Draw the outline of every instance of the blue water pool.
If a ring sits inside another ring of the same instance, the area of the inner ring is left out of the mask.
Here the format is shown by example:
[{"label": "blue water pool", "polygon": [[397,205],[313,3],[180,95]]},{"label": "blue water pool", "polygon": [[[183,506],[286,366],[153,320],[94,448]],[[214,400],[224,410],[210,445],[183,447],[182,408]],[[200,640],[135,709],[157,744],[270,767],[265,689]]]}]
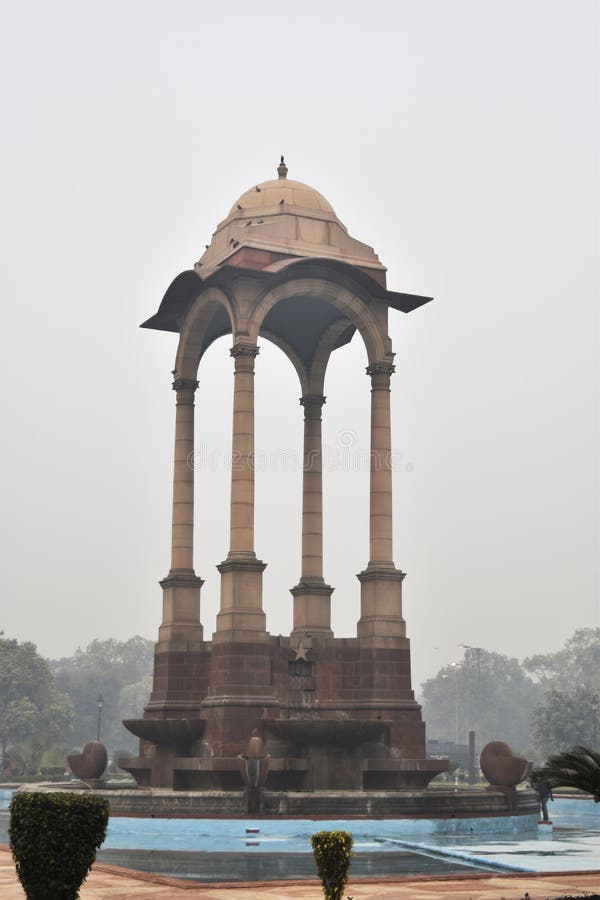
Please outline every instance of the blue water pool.
[{"label": "blue water pool", "polygon": [[104,847],[108,849],[142,849],[205,852],[269,852],[310,853],[310,836],[317,830],[343,829],[353,833],[356,852],[386,852],[399,849],[391,842],[421,839],[436,839],[442,836],[464,839],[476,834],[490,836],[500,834],[513,839],[524,831],[534,837],[538,834],[535,818],[524,824],[523,817],[464,819],[426,819],[352,820],[276,819],[181,819],[112,817],[110,822]]},{"label": "blue water pool", "polygon": [[[315,876],[309,837],[317,830],[338,828],[352,832],[354,839],[353,875],[447,874],[472,871],[552,872],[564,870],[600,870],[600,805],[589,799],[558,799],[549,807],[554,827],[538,826],[535,817],[460,819],[321,820],[299,819],[182,819],[111,817],[105,841],[98,856],[100,860],[147,871],[202,881],[264,880]],[[8,806],[13,791],[0,790],[0,841],[7,842]]]}]

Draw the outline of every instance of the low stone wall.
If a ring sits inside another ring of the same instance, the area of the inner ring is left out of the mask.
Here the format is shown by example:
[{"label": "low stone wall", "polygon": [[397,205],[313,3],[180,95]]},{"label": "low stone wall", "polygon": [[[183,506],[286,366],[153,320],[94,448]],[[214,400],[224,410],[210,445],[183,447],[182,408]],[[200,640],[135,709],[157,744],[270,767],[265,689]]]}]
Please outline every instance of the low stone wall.
[{"label": "low stone wall", "polygon": [[[325,792],[303,793],[263,791],[261,801],[262,815],[304,818],[439,818],[443,819],[488,817],[538,816],[538,801],[533,791],[519,791],[511,796],[495,791],[435,791],[414,792]],[[244,793],[234,791],[194,792],[139,789],[134,790],[100,791],[109,801],[112,815],[211,818],[245,818]]]}]

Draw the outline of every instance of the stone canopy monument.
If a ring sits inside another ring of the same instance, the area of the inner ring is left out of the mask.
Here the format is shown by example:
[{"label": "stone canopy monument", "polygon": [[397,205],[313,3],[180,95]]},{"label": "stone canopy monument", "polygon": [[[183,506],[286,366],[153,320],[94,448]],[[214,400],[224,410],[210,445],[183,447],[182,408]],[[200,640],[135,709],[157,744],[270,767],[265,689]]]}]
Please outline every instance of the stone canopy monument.
[{"label": "stone canopy monument", "polygon": [[[275,179],[254,185],[235,202],[196,266],[175,277],[157,311],[142,327],[179,333],[173,387],[176,393],[175,447],[171,569],[162,581],[163,613],[155,655],[153,690],[142,719],[124,723],[140,740],[140,756],[121,762],[142,785],[183,790],[242,791],[239,759],[253,734],[260,738],[269,757],[266,791],[394,791],[422,789],[435,774],[447,768],[447,760],[425,760],[425,727],[411,687],[410,652],[402,610],[402,573],[394,563],[392,548],[392,496],[390,394],[394,355],[388,333],[388,309],[409,313],[431,299],[386,289],[386,270],[371,247],[351,237],[326,199],[310,186],[288,179],[283,156]],[[334,588],[325,580],[322,540],[322,420],[325,372],[332,353],[350,341],[357,330],[366,347],[371,390],[370,537],[368,557],[359,575],[362,608],[355,638],[334,637],[329,602]],[[292,588],[293,626],[290,636],[270,636],[262,603],[264,563],[256,554],[254,543],[254,377],[259,337],[272,341],[287,355],[298,375],[304,424],[301,570]],[[234,380],[230,526],[230,546],[218,569],[221,575],[220,609],[213,640],[205,640],[201,615],[201,579],[194,570],[194,396],[202,356],[216,339],[231,333]]]}]

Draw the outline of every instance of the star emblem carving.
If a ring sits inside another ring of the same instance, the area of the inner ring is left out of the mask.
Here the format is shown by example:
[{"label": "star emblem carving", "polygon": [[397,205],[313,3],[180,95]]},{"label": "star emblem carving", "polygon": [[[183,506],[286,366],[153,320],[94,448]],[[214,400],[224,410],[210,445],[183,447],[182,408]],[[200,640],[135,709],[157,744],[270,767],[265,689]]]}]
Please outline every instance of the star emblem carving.
[{"label": "star emblem carving", "polygon": [[302,660],[307,661],[307,655],[308,649],[304,647],[302,641],[300,641],[295,651],[296,655],[295,660]]}]

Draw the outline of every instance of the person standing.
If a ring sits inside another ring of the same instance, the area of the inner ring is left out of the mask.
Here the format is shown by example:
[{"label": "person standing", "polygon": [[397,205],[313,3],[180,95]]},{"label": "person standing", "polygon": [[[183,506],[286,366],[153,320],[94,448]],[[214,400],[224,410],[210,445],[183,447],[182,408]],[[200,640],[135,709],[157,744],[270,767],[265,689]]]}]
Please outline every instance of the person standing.
[{"label": "person standing", "polygon": [[550,823],[547,804],[549,799],[553,802],[553,796],[550,782],[544,779],[533,781],[532,786],[537,795],[540,806],[542,818],[541,821],[545,823]]}]

